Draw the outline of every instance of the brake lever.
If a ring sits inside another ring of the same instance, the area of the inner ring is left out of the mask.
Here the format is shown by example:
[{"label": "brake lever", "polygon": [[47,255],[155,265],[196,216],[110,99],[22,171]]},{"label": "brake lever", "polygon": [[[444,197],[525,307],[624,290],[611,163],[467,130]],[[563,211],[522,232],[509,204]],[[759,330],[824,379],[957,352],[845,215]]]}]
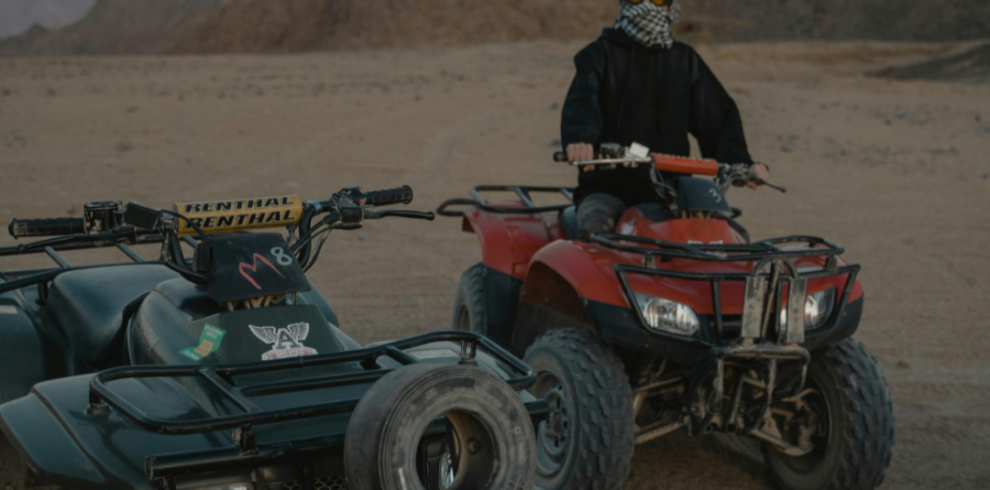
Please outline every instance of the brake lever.
[{"label": "brake lever", "polygon": [[425,212],[406,210],[383,210],[381,211],[365,211],[365,219],[378,219],[392,216],[393,217],[398,217],[414,219],[422,219],[430,221],[434,220],[436,216],[434,212]]},{"label": "brake lever", "polygon": [[767,186],[779,191],[783,193],[787,193],[787,188],[783,186],[774,183],[760,178],[755,178],[754,180],[759,183]]}]

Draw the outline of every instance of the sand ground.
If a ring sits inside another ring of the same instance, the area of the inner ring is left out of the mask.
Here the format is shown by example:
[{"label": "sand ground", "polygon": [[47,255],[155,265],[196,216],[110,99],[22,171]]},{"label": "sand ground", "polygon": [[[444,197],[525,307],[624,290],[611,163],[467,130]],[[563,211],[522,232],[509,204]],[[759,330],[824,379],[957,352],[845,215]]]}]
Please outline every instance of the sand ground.
[{"label": "sand ground", "polygon": [[[558,140],[559,108],[572,75],[571,56],[581,46],[570,41],[459,48],[283,56],[0,59],[0,219],[79,215],[84,201],[109,199],[136,200],[163,206],[182,201],[297,193],[308,199],[324,198],[342,187],[359,185],[369,189],[409,184],[417,190],[416,208],[431,209],[446,197],[465,196],[470,185],[488,183],[571,185],[575,173],[550,159]],[[878,357],[892,389],[896,416],[896,444],[885,488],[990,488],[990,360],[990,321],[985,310],[990,294],[990,133],[990,85],[880,81],[863,73],[960,49],[952,45],[766,44],[707,47],[700,50],[741,106],[753,155],[771,165],[774,180],[791,188],[789,193],[733,191],[728,198],[747,212],[742,220],[755,238],[794,234],[822,235],[847,246],[849,258],[862,264],[867,306],[858,336]],[[452,297],[461,272],[481,258],[474,236],[462,233],[457,220],[373,222],[360,231],[335,233],[311,278],[338,310],[344,329],[363,343],[448,328]],[[627,489],[768,488],[771,484],[762,466],[707,439],[676,435],[639,448]],[[99,260],[95,254],[82,254],[75,262]],[[31,261],[0,262],[4,269]]]}]

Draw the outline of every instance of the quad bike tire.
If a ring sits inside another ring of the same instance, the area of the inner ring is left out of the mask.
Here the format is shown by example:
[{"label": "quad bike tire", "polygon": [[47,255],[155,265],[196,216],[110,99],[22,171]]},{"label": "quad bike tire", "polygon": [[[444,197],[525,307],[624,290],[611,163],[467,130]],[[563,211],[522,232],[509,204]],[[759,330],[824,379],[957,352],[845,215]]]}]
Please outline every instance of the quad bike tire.
[{"label": "quad bike tire", "polygon": [[545,398],[550,404],[550,417],[537,428],[537,487],[546,490],[575,490],[582,489],[619,490],[628,475],[635,444],[635,426],[630,384],[623,364],[608,345],[591,332],[577,329],[559,329],[547,333],[537,339],[527,350],[525,360],[537,373],[537,382],[530,390],[535,396]]},{"label": "quad bike tire", "polygon": [[452,330],[472,332],[487,337],[487,309],[485,285],[485,266],[479,263],[465,271],[458,285],[454,303]]},{"label": "quad bike tire", "polygon": [[351,490],[421,490],[425,488],[418,477],[417,460],[422,435],[428,424],[440,415],[445,415],[451,428],[449,441],[455,449],[453,458],[458,459],[456,477],[444,487],[450,490],[480,490],[485,489],[532,490],[535,474],[534,429],[527,410],[516,392],[501,379],[489,372],[473,366],[423,363],[401,367],[378,380],[359,402],[349,423],[345,440],[344,461],[348,485]]},{"label": "quad bike tire", "polygon": [[774,481],[782,488],[796,490],[829,490],[833,489],[870,490],[880,487],[890,462],[894,436],[894,419],[890,394],[883,375],[874,358],[862,344],[852,339],[847,339],[814,353],[808,369],[808,385],[817,387],[829,411],[828,432],[829,443],[822,454],[810,461],[786,456],[764,444],[764,455]]}]

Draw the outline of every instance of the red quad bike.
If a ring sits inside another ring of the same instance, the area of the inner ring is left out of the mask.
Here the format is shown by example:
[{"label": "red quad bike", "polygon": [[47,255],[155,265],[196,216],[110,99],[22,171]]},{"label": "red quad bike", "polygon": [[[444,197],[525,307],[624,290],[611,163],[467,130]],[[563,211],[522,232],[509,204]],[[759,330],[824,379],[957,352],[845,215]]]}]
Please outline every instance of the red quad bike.
[{"label": "red quad bike", "polygon": [[[537,428],[538,487],[548,490],[597,488],[619,490],[629,471],[634,446],[684,428],[692,435],[722,432],[730,441],[759,448],[776,484],[787,489],[873,489],[882,483],[893,445],[893,416],[890,396],[883,374],[863,345],[851,338],[859,324],[864,300],[857,274],[861,268],[842,259],[843,248],[823,238],[793,236],[750,243],[746,231],[733,220],[742,212],[727,205],[724,194],[728,187],[758,180],[748,167],[653,154],[635,143],[631,149],[603,144],[600,159],[574,165],[596,165],[601,172],[617,166],[651,165],[658,202],[628,209],[613,232],[578,241],[578,224],[574,205],[536,206],[531,195],[554,192],[573,202],[570,188],[483,185],[472,189],[473,199],[451,199],[438,209],[441,215],[463,217],[463,230],[478,235],[484,261],[465,272],[456,293],[453,328],[482,334],[519,355],[539,374],[532,392],[550,403],[550,417]],[[487,191],[515,192],[516,200],[490,203],[480,196]]]}]

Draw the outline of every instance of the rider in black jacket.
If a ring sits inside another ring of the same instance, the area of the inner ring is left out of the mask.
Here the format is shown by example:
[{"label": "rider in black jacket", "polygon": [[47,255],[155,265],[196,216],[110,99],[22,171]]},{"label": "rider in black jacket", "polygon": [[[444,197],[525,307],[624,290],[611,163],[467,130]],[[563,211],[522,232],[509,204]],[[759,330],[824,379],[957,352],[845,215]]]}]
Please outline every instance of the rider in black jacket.
[{"label": "rider in black jacket", "polygon": [[[703,157],[726,163],[754,163],[747,148],[739,112],[733,100],[697,53],[689,45],[673,41],[670,30],[680,10],[676,0],[621,0],[622,11],[613,28],[605,28],[600,38],[579,52],[574,59],[577,71],[564,105],[561,125],[562,141],[570,161],[591,160],[600,143],[642,144],[659,153],[686,156],[690,155],[689,132],[697,139]],[[579,204],[578,216],[583,235],[613,231],[615,223],[627,207],[658,201],[646,166],[593,172],[589,166],[580,175],[575,198]],[[757,175],[765,178],[769,176],[765,165],[755,164]]]}]

